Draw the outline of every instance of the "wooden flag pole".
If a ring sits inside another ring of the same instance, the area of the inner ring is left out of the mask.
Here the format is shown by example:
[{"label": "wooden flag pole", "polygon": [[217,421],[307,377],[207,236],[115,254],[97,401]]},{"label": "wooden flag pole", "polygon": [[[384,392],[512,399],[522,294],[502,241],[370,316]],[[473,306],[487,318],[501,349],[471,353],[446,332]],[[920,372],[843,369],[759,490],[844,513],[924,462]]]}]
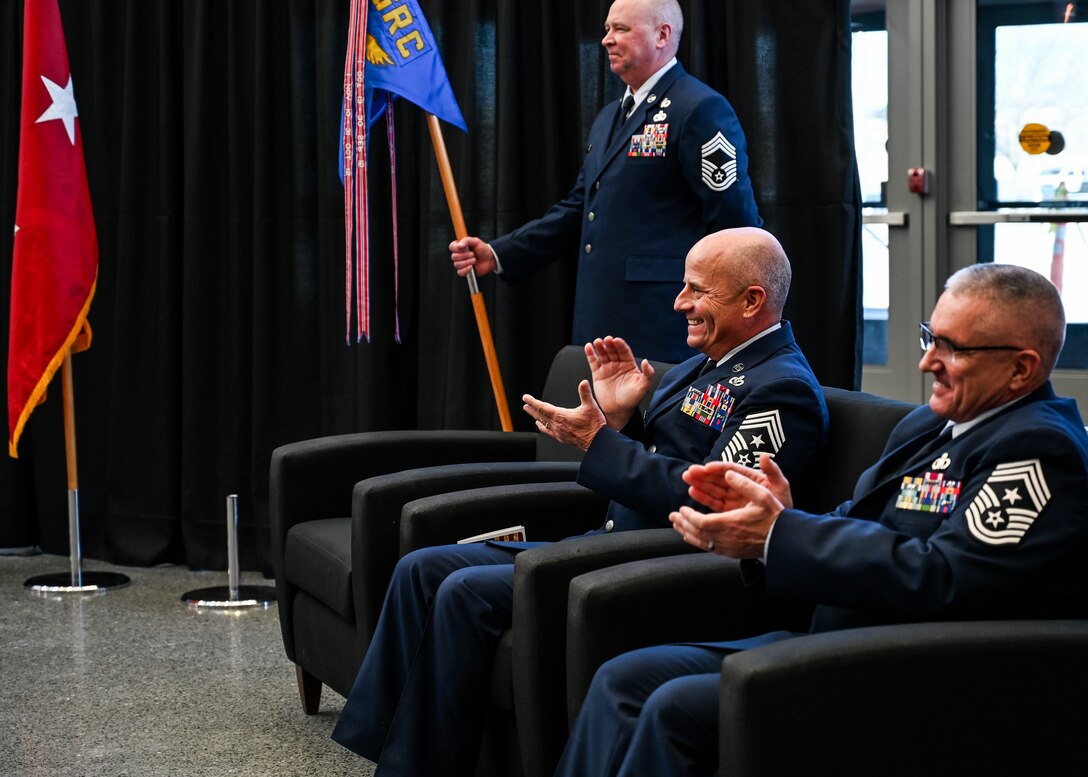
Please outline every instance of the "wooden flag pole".
[{"label": "wooden flag pole", "polygon": [[72,587],[83,587],[78,490],[78,476],[76,450],[73,376],[70,350],[65,356],[62,366],[62,394],[68,493],[69,528],[71,581]]},{"label": "wooden flag pole", "polygon": [[70,349],[62,362],[61,378],[67,476],[70,555],[70,572],[67,577],[61,573],[44,574],[29,578],[24,585],[33,591],[46,594],[65,593],[102,592],[128,585],[130,580],[126,575],[105,571],[83,572],[80,536],[79,492],[76,450],[73,375]]},{"label": "wooden flag pole", "polygon": [[[513,427],[498,362],[497,355],[482,294],[479,290],[475,272],[471,270],[466,276],[477,324],[503,431],[512,431]],[[456,236],[459,240],[467,237],[468,233],[460,203],[439,120],[435,115],[427,113],[427,122]]]}]

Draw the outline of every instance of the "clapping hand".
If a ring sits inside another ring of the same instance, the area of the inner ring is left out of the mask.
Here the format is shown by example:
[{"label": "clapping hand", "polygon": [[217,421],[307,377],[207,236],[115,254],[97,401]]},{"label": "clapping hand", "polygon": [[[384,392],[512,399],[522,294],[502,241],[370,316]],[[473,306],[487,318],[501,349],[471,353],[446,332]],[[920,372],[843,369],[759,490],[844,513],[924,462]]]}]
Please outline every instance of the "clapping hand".
[{"label": "clapping hand", "polygon": [[618,430],[623,428],[651,389],[654,370],[648,360],[643,359],[640,366],[629,346],[622,338],[607,336],[586,344],[585,351],[592,375],[594,396],[610,427]]},{"label": "clapping hand", "polygon": [[717,512],[704,513],[684,505],[669,516],[674,528],[691,545],[732,558],[762,558],[767,536],[782,510],[793,504],[788,483],[771,457],[764,454],[761,458],[759,471],[724,462],[714,462],[689,468],[683,476],[692,497]]}]

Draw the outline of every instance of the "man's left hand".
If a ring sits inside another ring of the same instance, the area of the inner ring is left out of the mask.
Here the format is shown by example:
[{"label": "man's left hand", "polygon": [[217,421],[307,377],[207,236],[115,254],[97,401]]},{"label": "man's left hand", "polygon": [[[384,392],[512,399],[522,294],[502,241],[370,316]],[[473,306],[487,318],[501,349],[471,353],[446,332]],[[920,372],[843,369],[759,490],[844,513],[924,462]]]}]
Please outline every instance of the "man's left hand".
[{"label": "man's left hand", "polygon": [[669,516],[673,526],[689,544],[725,556],[738,559],[763,557],[767,537],[773,524],[783,509],[783,505],[768,488],[736,471],[730,471],[725,474],[726,485],[732,492],[747,500],[742,506],[723,512],[706,514],[684,505]]}]

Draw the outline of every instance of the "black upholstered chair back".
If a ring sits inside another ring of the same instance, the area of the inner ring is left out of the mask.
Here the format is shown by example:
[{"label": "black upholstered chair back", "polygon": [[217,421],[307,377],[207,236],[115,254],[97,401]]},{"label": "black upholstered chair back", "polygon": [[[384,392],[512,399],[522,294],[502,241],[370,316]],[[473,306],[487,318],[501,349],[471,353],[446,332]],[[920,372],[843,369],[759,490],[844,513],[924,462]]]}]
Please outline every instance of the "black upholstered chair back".
[{"label": "black upholstered chair back", "polygon": [[859,475],[880,457],[892,429],[903,417],[917,406],[906,402],[888,399],[867,393],[822,386],[829,414],[829,430],[827,442],[820,461],[816,462],[800,478],[794,477],[792,482],[794,502],[798,507],[809,512],[818,513],[829,511],[851,496]]}]

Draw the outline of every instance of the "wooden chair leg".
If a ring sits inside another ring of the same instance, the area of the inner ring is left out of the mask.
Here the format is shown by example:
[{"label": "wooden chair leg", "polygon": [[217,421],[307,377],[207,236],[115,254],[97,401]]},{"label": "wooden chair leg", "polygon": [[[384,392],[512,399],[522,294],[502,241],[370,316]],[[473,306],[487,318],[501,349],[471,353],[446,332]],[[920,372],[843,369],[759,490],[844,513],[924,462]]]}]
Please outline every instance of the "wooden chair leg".
[{"label": "wooden chair leg", "polygon": [[309,715],[317,714],[319,710],[322,687],[322,682],[300,666],[296,664],[296,678],[302,706],[305,713]]}]

